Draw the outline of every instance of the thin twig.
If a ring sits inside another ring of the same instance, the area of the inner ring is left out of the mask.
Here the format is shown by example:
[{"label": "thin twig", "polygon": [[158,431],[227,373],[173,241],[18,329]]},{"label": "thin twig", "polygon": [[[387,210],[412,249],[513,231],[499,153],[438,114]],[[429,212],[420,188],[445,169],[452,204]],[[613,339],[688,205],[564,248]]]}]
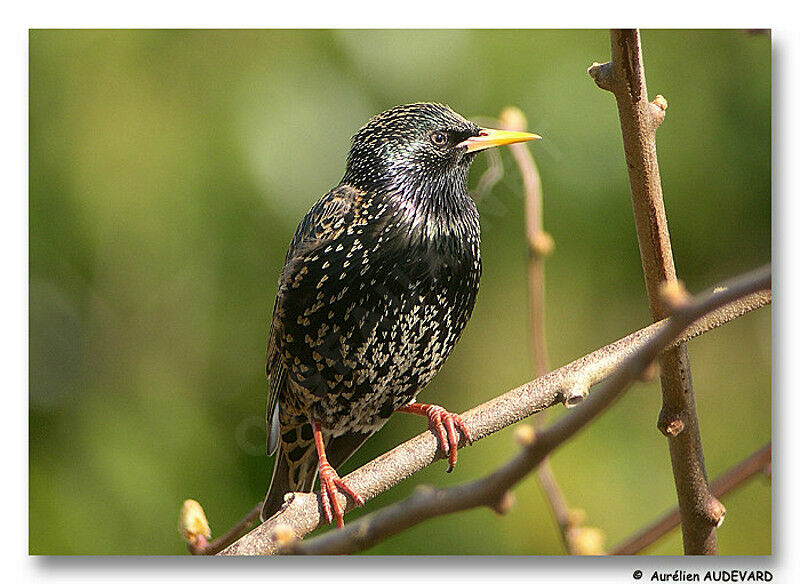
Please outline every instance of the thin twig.
[{"label": "thin twig", "polygon": [[[522,179],[525,196],[525,221],[529,254],[528,267],[528,288],[530,327],[531,355],[535,376],[542,376],[549,370],[546,347],[544,260],[553,250],[552,238],[543,229],[543,190],[540,175],[532,153],[526,143],[520,143],[509,146]],[[536,469],[537,478],[558,527],[563,546],[568,553],[573,554],[577,551],[572,544],[577,540],[569,532],[574,528],[568,504],[555,476],[550,461],[546,457]],[[498,121],[500,128],[513,131],[527,131],[527,119],[518,108],[508,107],[501,112]],[[540,415],[534,418],[534,426],[539,429],[544,422]]]},{"label": "thin twig", "polygon": [[[662,319],[668,310],[660,295],[661,286],[677,280],[663,199],[656,149],[655,133],[665,116],[666,100],[658,95],[651,104],[648,99],[639,33],[637,29],[611,30],[612,62],[602,65],[593,65],[588,71],[601,88],[612,91],[617,103],[630,184],[639,247],[651,314],[654,321]],[[717,554],[716,528],[724,518],[725,508],[710,492],[706,473],[687,348],[681,344],[660,356],[662,395],[662,408],[657,426],[668,439],[670,453],[679,506],[681,510],[684,553],[689,554]]]},{"label": "thin twig", "polygon": [[[544,270],[544,260],[553,250],[552,240],[543,227],[543,196],[541,180],[534,158],[527,144],[519,143],[509,147],[523,181],[525,197],[525,209],[526,230],[529,252],[528,272],[532,351],[532,355],[536,376],[544,375],[548,371],[545,335]],[[527,131],[527,123],[521,111],[516,108],[509,107],[500,112],[499,123],[501,128],[514,131]]]},{"label": "thin twig", "polygon": [[[474,441],[484,438],[539,411],[560,403],[574,404],[579,402],[591,386],[606,378],[629,356],[638,350],[667,326],[666,320],[651,325],[549,373],[478,406],[462,415]],[[431,431],[426,431],[363,466],[344,477],[350,487],[366,501],[373,498],[442,457],[436,436]],[[317,528],[323,521],[318,493],[294,493],[287,496],[288,501],[280,512],[220,553],[228,555],[262,555],[275,553],[277,546],[275,539],[276,532],[289,530],[300,539]],[[679,342],[695,337],[771,302],[768,280],[762,275],[748,275],[752,278],[760,277],[758,290],[735,301],[722,302],[717,309],[690,325],[677,337]],[[730,289],[719,292],[721,300],[730,297]],[[343,504],[352,509],[353,503],[339,495]]]},{"label": "thin twig", "polygon": [[536,467],[545,457],[584,427],[616,400],[632,382],[636,380],[657,356],[677,338],[688,324],[725,303],[733,301],[770,285],[770,273],[761,273],[733,281],[724,291],[706,294],[696,300],[687,298],[658,332],[617,366],[606,382],[578,407],[537,434],[531,428],[526,439],[521,440],[526,447],[521,453],[490,475],[481,479],[446,489],[419,488],[412,497],[369,515],[345,527],[304,542],[286,539],[278,552],[301,554],[338,554],[351,553],[371,547],[390,536],[430,518],[479,506],[487,506],[501,513],[506,512],[510,506],[510,489]]},{"label": "thin twig", "polygon": [[[716,497],[721,498],[760,473],[768,473],[771,462],[771,442],[760,449],[713,481],[710,486],[712,492]],[[631,555],[638,554],[664,536],[680,524],[680,509],[676,506],[614,549],[611,555]]]}]

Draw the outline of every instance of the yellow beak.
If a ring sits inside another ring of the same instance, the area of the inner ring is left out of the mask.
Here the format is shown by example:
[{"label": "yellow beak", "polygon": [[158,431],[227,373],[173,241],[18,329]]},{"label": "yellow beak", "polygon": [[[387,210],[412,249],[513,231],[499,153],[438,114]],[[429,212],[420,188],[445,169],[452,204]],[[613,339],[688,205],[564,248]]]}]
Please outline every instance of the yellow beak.
[{"label": "yellow beak", "polygon": [[541,139],[541,136],[532,133],[491,129],[482,129],[480,134],[469,138],[458,144],[459,147],[464,146],[467,152],[475,152],[492,147],[523,142]]}]

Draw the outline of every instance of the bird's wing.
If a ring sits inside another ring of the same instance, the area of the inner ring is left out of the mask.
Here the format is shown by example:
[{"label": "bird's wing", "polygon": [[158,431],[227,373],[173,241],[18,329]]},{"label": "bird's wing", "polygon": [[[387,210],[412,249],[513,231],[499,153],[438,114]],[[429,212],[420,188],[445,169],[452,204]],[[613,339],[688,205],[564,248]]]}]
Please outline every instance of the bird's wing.
[{"label": "bird's wing", "polygon": [[286,366],[278,350],[279,338],[282,333],[285,301],[294,289],[291,284],[304,263],[304,258],[339,237],[353,222],[355,209],[363,192],[348,186],[340,186],[330,191],[315,203],[299,224],[289,247],[280,280],[268,338],[266,360],[266,372],[270,382],[270,388],[266,413],[268,454],[273,454],[277,448],[279,433],[278,410],[277,406],[279,397],[286,382]]}]

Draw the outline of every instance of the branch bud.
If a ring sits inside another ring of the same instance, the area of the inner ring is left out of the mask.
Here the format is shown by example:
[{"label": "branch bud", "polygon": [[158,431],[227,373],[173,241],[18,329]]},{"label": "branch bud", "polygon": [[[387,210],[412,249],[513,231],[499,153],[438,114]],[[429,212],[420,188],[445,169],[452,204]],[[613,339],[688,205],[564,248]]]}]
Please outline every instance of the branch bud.
[{"label": "branch bud", "polygon": [[188,499],[183,503],[180,514],[179,527],[182,536],[186,542],[193,546],[201,546],[209,540],[211,534],[209,525],[202,506],[196,500]]},{"label": "branch bud", "polygon": [[544,231],[537,231],[529,237],[529,245],[531,253],[538,257],[546,257],[552,254],[555,247],[554,241],[551,235]]},{"label": "branch bud", "polygon": [[669,280],[662,283],[659,292],[660,299],[668,310],[672,313],[678,312],[686,307],[691,301],[691,296],[686,289],[683,283],[679,280]]},{"label": "branch bud", "polygon": [[578,508],[572,508],[567,511],[567,516],[566,521],[568,527],[578,527],[584,523],[587,517],[585,510]]},{"label": "branch bud", "polygon": [[294,531],[286,524],[277,524],[273,531],[273,538],[279,550],[286,550],[292,546],[298,539]]},{"label": "branch bud", "polygon": [[564,396],[564,403],[565,407],[570,408],[574,407],[580,404],[589,393],[590,385],[583,381],[574,383],[565,393]]},{"label": "branch bud", "polygon": [[666,436],[672,439],[684,430],[685,425],[678,412],[669,412],[663,409],[662,408],[657,424],[658,429]]},{"label": "branch bud", "polygon": [[640,373],[639,377],[639,381],[644,383],[648,383],[654,380],[658,376],[659,372],[659,365],[657,361],[653,361]]},{"label": "branch bud", "polygon": [[709,493],[705,508],[705,513],[708,520],[717,528],[721,527],[724,521],[727,512],[725,507],[717,498],[710,494]]},{"label": "branch bud", "polygon": [[664,120],[666,111],[668,104],[666,99],[661,95],[657,95],[650,103],[650,110],[652,115],[653,125],[654,129],[659,127]]},{"label": "branch bud", "polygon": [[501,112],[499,116],[499,123],[503,128],[514,131],[525,131],[527,128],[527,120],[522,110],[514,106],[506,106]]},{"label": "branch bud", "polygon": [[499,515],[503,515],[509,512],[515,503],[515,497],[510,491],[506,491],[495,501],[489,506],[493,511]]},{"label": "branch bud", "polygon": [[613,92],[612,83],[612,66],[611,62],[603,63],[602,64],[595,62],[587,69],[587,72],[594,80],[598,87],[605,90]]},{"label": "branch bud", "polygon": [[419,496],[426,497],[430,496],[435,493],[436,489],[430,485],[426,484],[419,484],[415,489],[414,494]]},{"label": "branch bud", "polygon": [[762,472],[767,479],[771,481],[772,475],[772,466],[771,462],[769,462],[763,467]]},{"label": "branch bud", "polygon": [[606,555],[605,546],[605,534],[601,529],[594,527],[579,527],[569,530],[568,537],[569,546],[573,553],[577,555],[589,555],[593,556]]},{"label": "branch bud", "polygon": [[535,429],[530,425],[524,424],[517,427],[514,432],[514,438],[518,445],[525,448],[530,447],[535,442]]}]

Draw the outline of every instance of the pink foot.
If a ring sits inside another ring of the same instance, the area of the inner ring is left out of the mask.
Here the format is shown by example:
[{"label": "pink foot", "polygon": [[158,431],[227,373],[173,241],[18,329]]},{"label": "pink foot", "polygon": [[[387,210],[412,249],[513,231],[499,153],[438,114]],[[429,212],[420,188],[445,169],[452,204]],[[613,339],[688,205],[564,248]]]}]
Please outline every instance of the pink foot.
[{"label": "pink foot", "polygon": [[472,439],[464,421],[459,414],[449,412],[439,405],[416,403],[416,402],[402,407],[398,411],[426,416],[429,421],[430,429],[438,435],[442,451],[448,455],[449,467],[447,472],[451,472],[456,465],[459,439],[456,428],[460,431],[468,445],[472,443]]},{"label": "pink foot", "polygon": [[358,506],[363,506],[364,500],[341,479],[335,469],[327,462],[321,428],[319,422],[311,421],[319,461],[320,495],[324,514],[328,522],[332,524],[335,520],[337,528],[344,528],[344,510],[336,496],[338,490],[351,497]]}]

